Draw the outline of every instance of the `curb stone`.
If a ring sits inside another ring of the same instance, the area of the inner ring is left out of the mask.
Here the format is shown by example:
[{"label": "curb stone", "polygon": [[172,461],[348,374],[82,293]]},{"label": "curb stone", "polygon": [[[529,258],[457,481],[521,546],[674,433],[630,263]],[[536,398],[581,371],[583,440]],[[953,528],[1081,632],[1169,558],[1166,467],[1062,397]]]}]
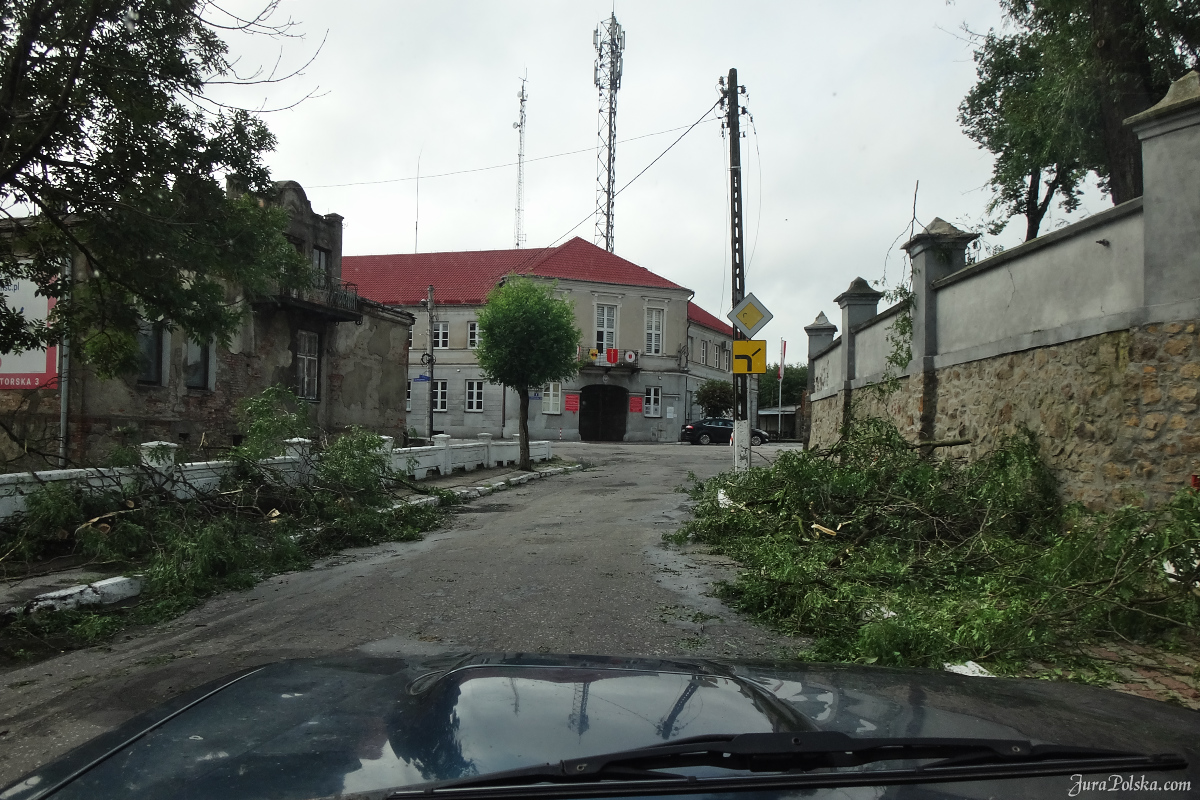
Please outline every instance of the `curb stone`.
[{"label": "curb stone", "polygon": [[38,595],[28,601],[24,605],[11,607],[4,612],[4,616],[16,616],[22,614],[32,614],[42,611],[59,611],[98,605],[111,605],[136,596],[140,594],[143,584],[142,578],[138,576],[118,576],[87,584],[82,584]]},{"label": "curb stone", "polygon": [[[525,473],[504,480],[473,487],[460,487],[449,490],[461,501],[466,501],[486,496],[496,492],[503,491],[513,486],[522,485],[530,481],[582,470],[582,464],[574,464],[563,467],[557,467]],[[422,496],[398,503],[392,508],[396,508],[405,503],[412,505],[435,505],[438,501],[436,497]]]}]

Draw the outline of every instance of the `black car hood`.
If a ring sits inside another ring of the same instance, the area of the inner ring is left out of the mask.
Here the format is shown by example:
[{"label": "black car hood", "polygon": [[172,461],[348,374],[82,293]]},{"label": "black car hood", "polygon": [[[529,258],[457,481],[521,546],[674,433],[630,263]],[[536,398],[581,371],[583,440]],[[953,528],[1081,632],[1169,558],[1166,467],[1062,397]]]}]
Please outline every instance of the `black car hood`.
[{"label": "black car hood", "polygon": [[[1013,738],[1048,743],[1185,755],[1190,770],[1156,776],[1160,780],[1188,780],[1200,788],[1200,713],[1087,686],[1039,681],[972,678],[942,672],[814,664],[501,654],[415,659],[354,656],[277,663],[200,688],[91,742],[1,792],[0,800],[28,800],[49,795],[58,798],[288,798],[337,796],[510,769],[706,734],[829,729],[854,735]],[[967,784],[936,788],[893,787],[888,797],[1070,797],[1074,780],[1063,777],[1017,780],[978,794]]]}]

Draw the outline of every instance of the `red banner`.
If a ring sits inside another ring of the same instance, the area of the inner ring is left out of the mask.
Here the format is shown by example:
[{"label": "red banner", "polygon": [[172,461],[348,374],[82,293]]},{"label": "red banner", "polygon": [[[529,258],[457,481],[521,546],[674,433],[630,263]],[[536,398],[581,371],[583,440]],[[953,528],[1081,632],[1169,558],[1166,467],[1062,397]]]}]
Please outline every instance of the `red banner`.
[{"label": "red banner", "polygon": [[606,361],[610,364],[616,364],[619,360],[619,350],[615,348],[607,348],[605,352],[606,356]]},{"label": "red banner", "polygon": [[629,397],[629,409],[630,413],[643,413],[643,397],[639,395]]},{"label": "red banner", "polygon": [[566,394],[564,397],[564,409],[573,413],[578,412],[580,404],[580,394]]}]

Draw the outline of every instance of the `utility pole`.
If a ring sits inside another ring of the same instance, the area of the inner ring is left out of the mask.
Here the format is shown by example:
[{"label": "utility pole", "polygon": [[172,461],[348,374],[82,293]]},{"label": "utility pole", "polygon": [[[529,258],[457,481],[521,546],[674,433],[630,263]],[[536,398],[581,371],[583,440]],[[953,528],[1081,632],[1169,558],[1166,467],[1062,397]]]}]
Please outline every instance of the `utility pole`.
[{"label": "utility pole", "polygon": [[421,305],[425,306],[428,318],[427,352],[421,355],[422,364],[428,365],[428,381],[429,385],[428,394],[427,425],[427,445],[432,445],[434,402],[435,394],[434,371],[435,362],[434,349],[434,288],[431,284],[427,290],[427,299],[421,300]]},{"label": "utility pole", "polygon": [[515,247],[520,248],[526,239],[523,224],[523,177],[525,146],[526,108],[527,94],[525,88],[527,77],[521,77],[521,88],[518,94],[520,105],[519,121],[512,124],[519,132],[518,173],[515,219]]},{"label": "utility pole", "polygon": [[622,75],[625,33],[612,13],[609,20],[601,22],[594,32],[594,46],[597,52],[594,75],[594,82],[599,91],[598,143],[597,154],[597,190],[595,244],[604,246],[609,253],[614,251],[613,201],[615,190],[616,101]]},{"label": "utility pole", "polygon": [[[726,113],[723,128],[727,130],[730,138],[730,198],[732,281],[732,301],[734,308],[745,298],[746,288],[744,256],[740,150],[740,115],[746,111],[740,104],[740,96],[745,94],[745,87],[737,85],[737,68],[730,68],[727,78],[719,79],[721,90],[721,105]],[[736,471],[744,471],[750,467],[749,375],[736,373],[733,377],[734,389],[734,430],[733,435],[734,467]],[[737,341],[745,338],[735,326],[734,336]]]}]

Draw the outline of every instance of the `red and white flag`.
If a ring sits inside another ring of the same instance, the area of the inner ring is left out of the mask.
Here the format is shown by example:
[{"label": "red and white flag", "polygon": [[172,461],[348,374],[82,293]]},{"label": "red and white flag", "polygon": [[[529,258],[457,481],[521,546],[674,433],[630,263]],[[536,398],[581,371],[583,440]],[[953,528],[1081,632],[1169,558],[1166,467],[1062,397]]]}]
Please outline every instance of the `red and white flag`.
[{"label": "red and white flag", "polygon": [[781,339],[781,354],[778,372],[778,380],[781,381],[783,380],[786,349],[786,341]]}]

